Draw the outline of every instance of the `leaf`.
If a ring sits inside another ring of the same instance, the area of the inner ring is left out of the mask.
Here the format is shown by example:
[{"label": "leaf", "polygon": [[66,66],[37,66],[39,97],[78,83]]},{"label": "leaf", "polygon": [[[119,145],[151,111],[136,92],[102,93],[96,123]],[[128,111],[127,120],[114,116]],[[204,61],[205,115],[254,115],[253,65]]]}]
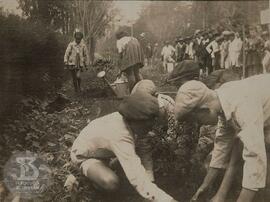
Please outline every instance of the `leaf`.
[{"label": "leaf", "polygon": [[73,142],[75,139],[75,137],[71,135],[67,134],[65,135],[64,136],[65,140],[68,141],[69,141]]},{"label": "leaf", "polygon": [[53,147],[57,146],[57,144],[50,142],[48,142],[47,145],[51,147]]},{"label": "leaf", "polygon": [[39,148],[40,147],[40,143],[36,141],[33,141],[32,144],[34,147]]}]

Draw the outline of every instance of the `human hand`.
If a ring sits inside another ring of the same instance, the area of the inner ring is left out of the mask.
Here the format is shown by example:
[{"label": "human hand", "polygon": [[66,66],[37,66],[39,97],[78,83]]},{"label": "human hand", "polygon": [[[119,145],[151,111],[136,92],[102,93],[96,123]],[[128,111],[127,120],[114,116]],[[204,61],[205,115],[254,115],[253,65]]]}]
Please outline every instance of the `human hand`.
[{"label": "human hand", "polygon": [[199,188],[195,194],[193,196],[190,202],[197,202],[200,197],[205,191],[204,189],[200,188]]},{"label": "human hand", "polygon": [[210,201],[211,202],[225,202],[225,199],[218,196],[214,196]]}]

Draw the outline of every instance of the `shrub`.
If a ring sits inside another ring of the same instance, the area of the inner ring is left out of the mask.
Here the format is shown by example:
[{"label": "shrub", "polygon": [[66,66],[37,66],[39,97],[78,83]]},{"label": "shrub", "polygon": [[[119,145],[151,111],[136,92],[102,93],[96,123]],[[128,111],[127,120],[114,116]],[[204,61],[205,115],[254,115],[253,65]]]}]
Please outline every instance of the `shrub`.
[{"label": "shrub", "polygon": [[2,15],[0,17],[0,38],[1,36],[0,45],[0,62],[1,66],[0,73],[0,96],[4,98],[0,102],[0,113],[13,106],[13,104],[21,99],[21,97],[28,95],[36,95],[41,97],[47,94],[50,90],[50,88],[59,88],[65,77],[65,73],[63,69],[63,57],[68,38],[56,32],[49,27],[44,26],[41,22],[33,22],[12,14]]}]

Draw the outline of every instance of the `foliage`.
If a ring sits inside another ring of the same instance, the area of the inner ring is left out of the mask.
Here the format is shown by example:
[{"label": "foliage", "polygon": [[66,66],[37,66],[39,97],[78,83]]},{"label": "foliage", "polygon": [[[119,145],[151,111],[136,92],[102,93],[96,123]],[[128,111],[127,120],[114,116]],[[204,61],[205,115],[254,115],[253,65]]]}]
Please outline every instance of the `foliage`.
[{"label": "foliage", "polygon": [[193,2],[193,6],[192,10],[194,14],[192,20],[193,26],[200,28],[211,28],[215,27],[220,26],[224,29],[234,30],[239,31],[242,29],[242,25],[247,24],[259,24],[260,20],[259,18],[261,10],[266,9],[268,5],[266,1],[261,1],[259,4],[255,1],[201,1]]},{"label": "foliage", "polygon": [[59,34],[50,29],[45,27],[42,23],[36,23],[34,24],[30,21],[11,14],[0,16],[0,27],[1,25],[0,34],[1,40],[0,44],[2,48],[0,51],[0,60],[2,67],[0,71],[1,77],[0,83],[1,85],[1,104],[0,115],[5,110],[11,108],[13,103],[19,101],[21,96],[30,95],[46,96],[48,89],[58,89],[65,78],[62,63],[64,51],[66,47],[67,39]]},{"label": "foliage", "polygon": [[94,60],[94,55],[96,43],[97,39],[105,35],[105,31],[112,19],[113,15],[112,4],[113,6],[113,1],[108,1],[100,0],[102,1],[90,0],[72,0],[68,1],[56,0],[18,0],[20,8],[23,10],[23,14],[30,20],[35,23],[40,22],[48,27],[61,31],[62,33],[72,35],[75,28],[79,28],[84,32],[85,40],[89,46],[90,54],[90,58],[93,63]]},{"label": "foliage", "polygon": [[170,40],[173,44],[175,37],[180,36],[184,37],[192,35],[196,29],[213,29],[218,28],[224,30],[224,29],[237,30],[237,31],[241,30],[243,24],[259,24],[260,11],[268,7],[268,1],[262,1],[258,3],[255,1],[194,1],[190,2],[184,1],[153,1],[142,11],[140,17],[134,25],[135,36],[139,36],[140,33],[145,32],[148,41],[152,43],[162,43],[166,40]]},{"label": "foliage", "polygon": [[191,3],[186,2],[165,2],[157,1],[153,2],[142,11],[139,19],[134,26],[135,33],[139,34],[140,33],[145,32],[152,43],[156,41],[161,42],[168,39],[172,39],[176,36],[188,30],[187,25],[190,14],[189,12]]},{"label": "foliage", "polygon": [[71,25],[73,24],[72,17],[73,19],[72,14],[70,11],[72,8],[72,1],[52,0],[18,0],[19,6],[22,10],[24,15],[25,16],[31,20],[32,22],[36,22],[41,21],[44,25],[49,26],[53,25],[55,29],[61,28],[64,33],[68,33],[75,28]]},{"label": "foliage", "polygon": [[102,1],[88,0],[83,0],[85,1],[78,0],[74,0],[74,10],[75,22],[78,27],[83,31],[85,38],[85,39],[89,45],[90,53],[90,58],[93,63],[94,59],[94,54],[96,46],[97,39],[105,35],[105,31],[111,21],[113,16],[113,12],[112,7],[113,3],[112,1],[108,1],[100,0]]}]

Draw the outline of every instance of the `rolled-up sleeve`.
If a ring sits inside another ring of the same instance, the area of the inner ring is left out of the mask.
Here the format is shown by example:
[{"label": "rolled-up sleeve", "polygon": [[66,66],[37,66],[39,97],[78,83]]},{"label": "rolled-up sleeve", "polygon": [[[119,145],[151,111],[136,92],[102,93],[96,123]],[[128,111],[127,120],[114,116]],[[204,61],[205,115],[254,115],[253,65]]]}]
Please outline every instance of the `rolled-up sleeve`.
[{"label": "rolled-up sleeve", "polygon": [[123,137],[115,142],[114,140],[111,144],[112,149],[119,161],[128,179],[131,184],[138,192],[142,197],[151,201],[160,202],[164,202],[172,200],[172,197],[159,188],[153,183],[150,180],[147,176],[146,172],[143,166],[142,166],[140,158],[136,155],[134,143],[132,137]]},{"label": "rolled-up sleeve", "polygon": [[230,153],[232,149],[233,141],[233,137],[234,133],[228,124],[226,123],[225,118],[221,117],[219,117],[219,120],[215,138],[214,147],[213,151],[212,152],[212,158],[210,163],[210,167],[215,168],[224,169],[226,168],[229,161],[230,155]]},{"label": "rolled-up sleeve", "polygon": [[267,169],[267,161],[265,145],[264,136],[264,130],[263,109],[259,101],[257,103],[253,101],[240,106],[235,113],[235,117],[241,128],[241,132],[238,135],[244,146],[243,151],[244,166],[243,171],[243,178],[242,185],[244,188],[256,191],[261,188],[265,188]]}]

